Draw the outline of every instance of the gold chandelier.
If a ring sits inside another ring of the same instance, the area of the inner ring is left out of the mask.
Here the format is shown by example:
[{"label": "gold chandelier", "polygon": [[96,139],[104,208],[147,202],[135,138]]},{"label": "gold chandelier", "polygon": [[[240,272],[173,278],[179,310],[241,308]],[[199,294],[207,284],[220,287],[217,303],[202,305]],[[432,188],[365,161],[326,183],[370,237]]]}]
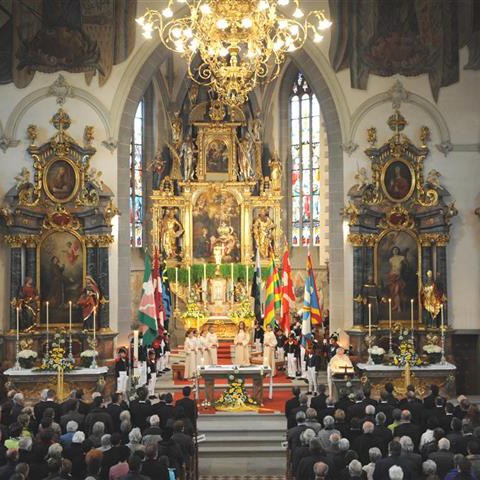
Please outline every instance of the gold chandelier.
[{"label": "gold chandelier", "polygon": [[[197,83],[208,86],[215,92],[220,100],[229,106],[238,106],[246,102],[249,92],[253,90],[259,82],[269,82],[278,77],[287,53],[295,51],[304,45],[310,30],[313,34],[313,41],[319,43],[323,38],[322,31],[329,28],[332,24],[321,10],[311,11],[305,14],[296,0],[176,0],[177,4],[185,4],[188,8],[188,14],[181,18],[174,18],[173,0],[169,0],[167,7],[160,12],[148,9],[137,21],[143,28],[143,33],[146,38],[152,38],[152,33],[156,29],[163,44],[169,49],[186,58],[188,65],[188,76]],[[290,18],[280,12],[279,7],[294,8]]]}]

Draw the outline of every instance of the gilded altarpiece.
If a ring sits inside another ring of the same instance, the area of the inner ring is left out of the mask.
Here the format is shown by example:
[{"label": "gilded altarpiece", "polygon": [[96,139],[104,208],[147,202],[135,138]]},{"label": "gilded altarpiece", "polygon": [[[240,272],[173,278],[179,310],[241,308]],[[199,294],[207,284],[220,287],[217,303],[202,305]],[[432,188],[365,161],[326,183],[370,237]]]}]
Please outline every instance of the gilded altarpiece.
[{"label": "gilded altarpiece", "polygon": [[84,329],[92,330],[92,312],[87,316],[88,300],[96,298],[96,320],[99,360],[114,358],[113,341],[116,334],[110,327],[109,298],[109,247],[112,242],[111,221],[118,211],[113,202],[113,193],[101,180],[102,173],[91,167],[90,161],[96,151],[92,144],[94,137],[93,127],[85,126],[84,145],[78,144],[68,133],[71,120],[67,112],[61,109],[51,118],[56,134],[43,145],[36,146],[37,127],[31,124],[28,129],[30,144],[27,150],[33,161],[33,169],[24,167],[15,178],[16,184],[6,195],[0,214],[5,241],[10,248],[10,314],[5,337],[5,357],[11,362],[15,355],[16,306],[19,310],[21,341],[27,340],[41,358],[45,349],[46,333],[46,306],[48,301],[50,335],[58,328],[68,329],[71,318],[73,336],[72,343],[73,354],[77,355],[87,347]]},{"label": "gilded altarpiece", "polygon": [[[364,168],[359,170],[356,176],[357,183],[347,192],[350,199],[343,212],[349,226],[348,241],[353,245],[353,326],[352,333],[354,337],[368,326],[369,304],[371,309],[371,320],[374,328],[378,327],[379,337],[383,328],[388,328],[390,303],[392,322],[403,324],[407,328],[411,328],[412,320],[416,331],[439,328],[440,324],[440,315],[432,316],[424,307],[424,287],[431,281],[447,300],[447,260],[446,247],[450,238],[451,219],[457,212],[453,203],[448,203],[449,193],[440,183],[438,171],[431,169],[426,176],[423,168],[429,155],[429,129],[422,126],[420,134],[420,145],[415,145],[404,133],[407,122],[398,110],[388,118],[388,124],[394,135],[381,145],[377,147],[376,128],[368,129],[368,140],[371,146],[364,151],[370,161],[370,173]],[[358,351],[365,352],[365,342],[359,342]],[[448,323],[446,307],[443,320]]]},{"label": "gilded altarpiece", "polygon": [[[196,298],[202,300],[209,314],[228,317],[234,307],[233,290],[230,277],[220,279],[220,267],[241,266],[242,282],[252,278],[255,247],[258,243],[262,265],[268,264],[272,252],[277,260],[280,256],[283,246],[283,234],[281,228],[281,166],[279,160],[274,158],[269,162],[270,170],[265,176],[262,171],[262,146],[258,136],[258,129],[250,130],[244,112],[237,108],[231,109],[214,100],[201,103],[192,108],[187,126],[172,123],[172,145],[168,144],[173,162],[170,173],[163,178],[152,196],[152,245],[158,247],[168,267],[184,271],[204,264],[205,276],[193,288],[203,289]],[[208,284],[223,282],[228,293],[223,302],[214,301],[214,289],[205,284],[208,270]],[[171,278],[171,284],[178,301],[187,302],[194,297],[194,293],[185,291]],[[176,172],[182,172],[182,178],[177,178]],[[214,264],[217,272],[212,275]],[[245,269],[251,273],[245,277]],[[182,139],[177,133],[182,131]],[[231,287],[232,295],[228,296]]]}]

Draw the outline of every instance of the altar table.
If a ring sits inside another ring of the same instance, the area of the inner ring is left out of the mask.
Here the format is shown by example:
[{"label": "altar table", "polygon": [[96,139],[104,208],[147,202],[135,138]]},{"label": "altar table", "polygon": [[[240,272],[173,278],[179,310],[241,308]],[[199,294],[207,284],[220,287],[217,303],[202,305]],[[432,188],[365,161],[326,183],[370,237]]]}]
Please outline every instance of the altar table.
[{"label": "altar table", "polygon": [[[20,389],[28,401],[38,401],[38,397],[42,389],[48,388],[56,390],[57,382],[57,372],[49,371],[40,371],[33,369],[20,369],[10,368],[2,372],[16,388]],[[73,389],[82,388],[85,394],[90,394],[94,391],[102,391],[105,387],[108,367],[104,366],[95,368],[80,368],[64,373],[64,393],[67,394]]]},{"label": "altar table", "polygon": [[253,388],[253,393],[252,397],[259,405],[263,405],[263,379],[268,375],[270,382],[269,388],[270,392],[269,397],[271,398],[272,388],[273,384],[271,375],[272,371],[270,367],[262,366],[247,366],[223,365],[215,366],[206,366],[198,367],[195,383],[196,383],[196,399],[198,399],[199,389],[199,379],[203,376],[205,384],[205,400],[207,404],[211,404],[215,401],[214,392],[215,379],[220,378],[227,378],[231,375],[242,378],[252,378]]},{"label": "altar table", "polygon": [[[443,364],[432,364],[410,368],[410,383],[414,385],[417,392],[420,396],[427,395],[430,389],[430,385],[434,384],[439,386],[441,393],[449,397],[455,396],[455,382],[456,366],[450,363],[446,362]],[[385,383],[391,382],[399,394],[405,394],[406,389],[405,380],[405,368],[392,365],[379,365],[375,364],[371,365],[364,363],[358,363],[356,366],[360,372],[360,376],[362,383],[370,383],[372,390],[372,395],[379,396],[384,387]]]}]

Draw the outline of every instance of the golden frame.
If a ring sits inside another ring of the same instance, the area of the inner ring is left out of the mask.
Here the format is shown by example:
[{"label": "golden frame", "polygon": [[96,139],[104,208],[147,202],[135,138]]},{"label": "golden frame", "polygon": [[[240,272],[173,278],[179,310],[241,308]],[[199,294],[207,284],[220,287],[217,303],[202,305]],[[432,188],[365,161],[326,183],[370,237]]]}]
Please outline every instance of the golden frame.
[{"label": "golden frame", "polygon": [[[387,235],[393,232],[403,232],[411,236],[416,243],[418,256],[417,263],[417,319],[414,318],[414,325],[423,324],[422,317],[421,295],[422,287],[422,279],[420,274],[422,262],[422,252],[421,243],[416,232],[410,229],[404,228],[390,228],[382,231],[375,240],[374,251],[373,253],[374,257],[374,281],[377,286],[379,281],[378,268],[378,248],[381,240]],[[406,320],[395,320],[396,322],[407,323],[410,325],[410,319]],[[379,318],[377,322],[388,322],[388,318],[384,319]]]},{"label": "golden frame", "polygon": [[[64,204],[70,202],[76,195],[78,191],[80,183],[78,168],[75,162],[69,158],[65,156],[56,156],[48,162],[44,169],[42,181],[43,181],[43,187],[44,191],[47,196],[52,202],[60,204]],[[55,196],[50,190],[48,183],[48,173],[51,168],[60,161],[68,163],[72,169],[74,173],[75,179],[75,183],[74,187],[69,195],[64,199],[60,199]]]},{"label": "golden frame", "polygon": [[[71,234],[79,240],[82,251],[82,289],[84,289],[86,285],[86,269],[87,253],[84,238],[76,231],[72,229],[62,229],[52,229],[44,232],[41,236],[36,247],[36,284],[39,295],[41,299],[41,248],[44,241],[53,234],[62,233],[66,233]],[[51,322],[51,328],[70,326],[68,323],[55,323]],[[46,325],[41,323],[41,312],[44,305],[40,305],[39,320],[38,324],[39,328],[46,328]],[[83,322],[72,322],[73,325],[79,325]]]},{"label": "golden frame", "polygon": [[[243,124],[239,122],[230,122],[221,124],[217,122],[199,122],[193,124],[198,130],[197,140],[198,152],[197,177],[199,182],[206,181],[236,181],[237,147],[237,140],[236,129]],[[211,172],[207,171],[207,158],[208,148],[214,140],[216,142],[222,141],[227,147],[228,151],[228,165],[227,172]]]},{"label": "golden frame", "polygon": [[[403,203],[409,200],[413,194],[415,190],[416,180],[416,174],[414,168],[406,159],[394,157],[389,160],[382,166],[381,179],[381,186],[384,194],[391,202],[398,203]],[[403,198],[399,199],[392,197],[389,193],[386,186],[385,182],[386,178],[386,174],[388,170],[392,164],[397,162],[402,163],[408,170],[410,174],[411,178],[411,182],[409,190],[407,194]]]}]

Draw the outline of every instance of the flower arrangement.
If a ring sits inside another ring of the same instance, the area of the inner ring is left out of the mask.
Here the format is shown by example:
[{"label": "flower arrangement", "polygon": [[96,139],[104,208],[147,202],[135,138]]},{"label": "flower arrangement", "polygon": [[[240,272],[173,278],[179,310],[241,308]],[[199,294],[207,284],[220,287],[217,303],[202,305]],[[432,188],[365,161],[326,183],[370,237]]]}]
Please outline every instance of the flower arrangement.
[{"label": "flower arrangement", "polygon": [[370,354],[375,364],[380,364],[383,362],[383,358],[385,353],[385,350],[381,347],[374,345],[374,346],[368,349],[368,351]]},{"label": "flower arrangement", "polygon": [[232,411],[251,410],[257,410],[259,406],[256,401],[251,398],[246,391],[243,379],[236,377],[233,375],[229,375],[228,379],[229,383],[226,389],[222,395],[213,405],[217,410],[228,410]]},{"label": "flower arrangement", "polygon": [[30,349],[24,349],[19,352],[18,357],[19,363],[21,367],[21,368],[30,369],[33,367],[34,363],[38,356],[37,352],[34,351]]},{"label": "flower arrangement", "polygon": [[202,325],[206,320],[206,313],[203,307],[199,303],[195,302],[188,302],[186,306],[186,312],[182,313],[181,317],[184,321],[185,327],[187,329],[191,328],[195,328]]},{"label": "flower arrangement", "polygon": [[72,358],[69,358],[66,348],[66,342],[67,334],[63,329],[54,333],[51,345],[51,349],[43,359],[42,365],[40,367],[41,370],[58,371],[58,370],[69,371],[74,369],[74,362]]},{"label": "flower arrangement", "polygon": [[419,356],[416,354],[411,336],[408,330],[402,330],[398,338],[400,342],[399,347],[399,352],[394,355],[393,360],[394,365],[401,367],[405,367],[407,363],[412,367],[415,366],[419,366],[423,363]]},{"label": "flower arrangement", "polygon": [[248,328],[252,327],[255,319],[255,315],[252,309],[250,299],[246,298],[240,302],[235,305],[234,309],[231,314],[232,320],[237,326],[242,320]]},{"label": "flower arrangement", "polygon": [[92,349],[89,349],[85,350],[80,353],[81,365],[86,368],[90,367],[94,358],[94,357],[98,356],[98,352],[96,350]]},{"label": "flower arrangement", "polygon": [[423,351],[427,354],[429,363],[431,364],[438,363],[441,361],[442,355],[442,349],[439,345],[433,344],[427,344],[423,346]]}]

